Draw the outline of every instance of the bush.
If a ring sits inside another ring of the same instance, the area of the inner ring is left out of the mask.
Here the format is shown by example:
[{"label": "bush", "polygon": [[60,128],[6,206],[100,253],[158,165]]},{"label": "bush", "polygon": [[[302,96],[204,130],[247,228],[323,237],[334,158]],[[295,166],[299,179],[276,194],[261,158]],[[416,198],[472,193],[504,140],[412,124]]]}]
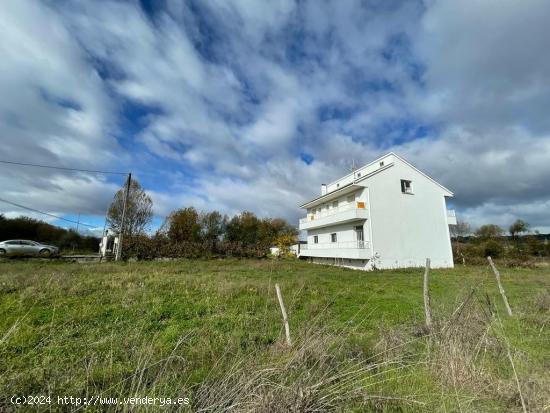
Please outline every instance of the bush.
[{"label": "bush", "polygon": [[456,264],[463,264],[463,258],[465,262],[469,264],[477,263],[481,259],[484,257],[484,253],[482,249],[478,244],[468,243],[453,243],[453,254]]},{"label": "bush", "polygon": [[125,237],[123,258],[149,259],[162,258],[198,258],[221,257],[254,258],[265,258],[273,245],[277,245],[286,250],[295,242],[297,230],[281,219],[258,218],[252,212],[244,212],[230,219],[216,211],[206,213],[197,211],[193,208],[183,208],[170,214],[156,234],[151,236],[141,234]]},{"label": "bush", "polygon": [[490,256],[494,258],[498,258],[502,256],[504,251],[504,249],[501,243],[495,240],[490,240],[485,242],[482,246],[484,257]]},{"label": "bush", "polygon": [[189,241],[175,242],[166,236],[161,234],[157,234],[153,236],[141,235],[137,235],[125,238],[124,244],[123,257],[126,259],[131,258],[135,258],[139,260],[149,260],[159,258],[211,258],[218,257],[255,258],[264,258],[268,255],[270,244],[266,243],[245,244],[241,242],[222,241],[218,242],[214,241],[205,241],[193,242]]}]

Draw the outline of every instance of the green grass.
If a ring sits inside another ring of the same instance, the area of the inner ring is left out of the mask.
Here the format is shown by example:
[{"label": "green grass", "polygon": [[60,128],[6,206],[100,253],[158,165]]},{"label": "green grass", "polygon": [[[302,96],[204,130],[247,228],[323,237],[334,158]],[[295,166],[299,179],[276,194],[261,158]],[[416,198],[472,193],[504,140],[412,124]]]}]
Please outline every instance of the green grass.
[{"label": "green grass", "polygon": [[[306,358],[291,372],[307,370],[313,356],[312,371],[325,363],[336,372],[351,361],[376,366],[358,384],[367,394],[391,398],[362,401],[352,398],[340,400],[336,409],[365,411],[521,411],[513,375],[504,345],[508,340],[524,397],[532,411],[550,410],[548,373],[550,369],[550,269],[501,269],[502,280],[515,316],[507,317],[489,267],[460,267],[450,270],[432,270],[430,280],[433,314],[440,328],[474,287],[474,298],[481,309],[487,297],[495,311],[488,334],[496,342],[487,344],[474,363],[483,374],[457,382],[458,374],[446,375],[447,359],[438,367],[434,360],[446,356],[450,341],[432,340],[423,336],[422,269],[362,272],[291,261],[229,260],[83,264],[55,262],[9,260],[0,263],[0,411],[15,411],[8,398],[15,395],[81,396],[89,395],[190,397],[192,410],[198,408],[205,389],[230,376],[238,364],[246,372],[271,366],[292,365],[293,352],[283,346],[280,314],[274,288],[276,282],[281,285],[297,347],[311,342],[314,331],[325,338],[319,349],[333,357],[328,361],[308,350]],[[276,377],[294,392],[305,375],[284,374]],[[42,406],[41,411],[68,411],[68,406]],[[393,369],[381,362],[398,359],[402,369]],[[465,320],[461,331],[467,331],[472,321]]]}]

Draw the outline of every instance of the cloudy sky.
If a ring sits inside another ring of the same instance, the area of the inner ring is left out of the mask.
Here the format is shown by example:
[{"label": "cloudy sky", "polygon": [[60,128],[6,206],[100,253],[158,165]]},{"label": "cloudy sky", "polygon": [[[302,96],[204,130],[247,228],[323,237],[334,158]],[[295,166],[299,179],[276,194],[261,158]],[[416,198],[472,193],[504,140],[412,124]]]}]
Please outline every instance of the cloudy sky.
[{"label": "cloudy sky", "polygon": [[[132,172],[152,196],[158,220],[174,208],[191,205],[204,210],[216,209],[231,214],[248,209],[262,216],[281,216],[295,222],[302,213],[297,205],[319,194],[319,185],[345,174],[352,160],[363,164],[386,152],[394,150],[452,190],[458,217],[475,225],[491,222],[507,226],[516,218],[523,218],[542,231],[550,231],[550,24],[550,2],[543,0],[390,1],[319,0],[83,1],[18,0],[1,2],[0,11],[0,160]],[[105,210],[124,177],[0,165],[0,198],[74,219],[80,212],[83,221],[101,226]],[[24,212],[20,209],[0,202],[0,211],[11,217]]]}]

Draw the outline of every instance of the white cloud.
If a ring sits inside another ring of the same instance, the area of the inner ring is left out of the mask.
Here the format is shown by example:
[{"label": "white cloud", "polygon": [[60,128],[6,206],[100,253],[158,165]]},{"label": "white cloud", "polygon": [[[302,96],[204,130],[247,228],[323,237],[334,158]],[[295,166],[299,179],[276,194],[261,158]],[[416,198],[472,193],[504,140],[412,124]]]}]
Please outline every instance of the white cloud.
[{"label": "white cloud", "polygon": [[546,109],[550,104],[550,55],[546,53],[550,4],[543,0],[531,0],[527,2],[519,2],[511,0],[497,1],[482,1],[468,0],[461,2],[460,7],[450,1],[435,1],[428,9],[422,20],[422,30],[418,36],[417,49],[426,66],[425,78],[429,91],[434,94],[435,99],[429,99],[426,109],[430,115],[438,115],[444,120],[457,121],[466,126],[482,127],[489,126],[521,126],[539,132],[549,130],[550,124]]},{"label": "white cloud", "polygon": [[[145,178],[159,215],[185,205],[231,213],[249,209],[261,215],[282,215],[294,221],[301,214],[297,205],[318,193],[319,185],[344,174],[350,161],[365,162],[390,149],[402,154],[456,192],[455,206],[472,222],[508,220],[517,215],[542,228],[550,226],[549,219],[539,212],[550,199],[549,181],[550,129],[550,57],[545,51],[550,7],[546,1],[529,1],[529,6],[511,0],[451,2],[275,1],[261,4],[247,0],[199,2],[192,7],[186,2],[171,1],[151,15],[144,12],[137,1],[111,1],[57,4],[26,0],[7,4],[0,18],[1,45],[0,90],[7,98],[0,101],[0,152],[4,158],[58,164],[131,169]],[[40,204],[52,211],[97,213],[109,202],[117,184],[85,175],[61,181],[60,174],[12,171],[0,176],[0,183],[16,200]],[[123,114],[122,108],[139,106],[144,114]],[[315,159],[309,166],[299,159],[304,152]],[[427,131],[420,140],[415,127],[425,125]]]},{"label": "white cloud", "polygon": [[[112,114],[113,105],[98,73],[90,66],[87,56],[58,15],[39,2],[24,1],[6,3],[0,16],[0,56],[0,143],[0,158],[6,160],[81,167],[86,168],[110,165],[116,156],[117,142],[108,132],[114,121]],[[98,199],[105,199],[104,190],[112,191],[112,185],[92,177],[61,177],[57,171],[2,165],[0,184],[2,196],[9,200],[36,208],[50,211],[98,213]],[[12,207],[2,204],[0,211],[11,211]]]}]

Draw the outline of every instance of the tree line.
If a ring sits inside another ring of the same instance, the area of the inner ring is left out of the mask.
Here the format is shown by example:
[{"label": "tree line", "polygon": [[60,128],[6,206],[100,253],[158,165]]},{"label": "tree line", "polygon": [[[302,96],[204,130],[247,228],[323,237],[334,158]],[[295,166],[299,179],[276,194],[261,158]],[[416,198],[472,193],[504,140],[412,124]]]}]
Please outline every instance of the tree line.
[{"label": "tree line", "polygon": [[485,224],[474,230],[467,222],[460,221],[455,225],[450,227],[455,261],[459,263],[485,263],[485,257],[490,256],[494,258],[500,258],[505,259],[512,265],[529,263],[538,257],[550,257],[550,244],[545,236],[541,236],[537,231],[531,232],[529,223],[518,218],[509,226],[507,231],[495,224]]},{"label": "tree line", "polygon": [[125,194],[124,188],[117,192],[108,211],[107,222],[110,229],[117,233],[124,228],[123,257],[128,258],[149,259],[165,257],[186,257],[190,258],[220,256],[255,257],[265,257],[269,252],[269,247],[276,245],[284,251],[296,242],[297,230],[282,218],[259,218],[254,213],[246,211],[230,218],[218,211],[200,211],[192,207],[185,207],[171,212],[157,231],[153,234],[148,234],[147,230],[153,218],[153,201],[145,192],[137,180],[132,180],[128,197],[126,201],[126,214],[123,226],[122,220]]},{"label": "tree line", "polygon": [[[485,224],[474,230],[469,223],[462,221],[458,221],[457,224],[450,227],[451,236],[455,238],[464,238],[472,235],[479,238],[484,239],[500,237],[505,235],[505,231],[501,226],[493,224]],[[529,233],[530,229],[530,224],[521,219],[517,219],[508,227],[508,232],[513,239],[516,239],[523,234]]]},{"label": "tree line", "polygon": [[48,244],[52,244],[64,249],[71,249],[90,251],[98,251],[99,238],[92,236],[85,236],[72,229],[66,229],[55,226],[42,221],[27,217],[8,218],[0,214],[0,240],[19,239],[28,239]]},{"label": "tree line", "polygon": [[[171,212],[157,231],[152,234],[148,232],[153,218],[153,203],[151,198],[143,189],[137,180],[131,179],[127,198],[125,188],[121,188],[115,195],[107,213],[107,226],[113,233],[118,234],[124,229],[123,249],[122,253],[125,258],[151,259],[165,257],[203,257],[224,256],[247,257],[265,257],[269,252],[269,248],[275,245],[284,251],[296,242],[297,230],[283,219],[259,218],[254,213],[245,211],[231,218],[217,211],[199,211],[192,207],[185,207]],[[92,236],[85,236],[72,229],[64,229],[30,217],[7,218],[0,214],[0,240],[17,239],[27,239],[55,245],[63,249],[74,249],[98,252],[100,238]],[[126,203],[124,222],[122,218],[125,204]]]}]

